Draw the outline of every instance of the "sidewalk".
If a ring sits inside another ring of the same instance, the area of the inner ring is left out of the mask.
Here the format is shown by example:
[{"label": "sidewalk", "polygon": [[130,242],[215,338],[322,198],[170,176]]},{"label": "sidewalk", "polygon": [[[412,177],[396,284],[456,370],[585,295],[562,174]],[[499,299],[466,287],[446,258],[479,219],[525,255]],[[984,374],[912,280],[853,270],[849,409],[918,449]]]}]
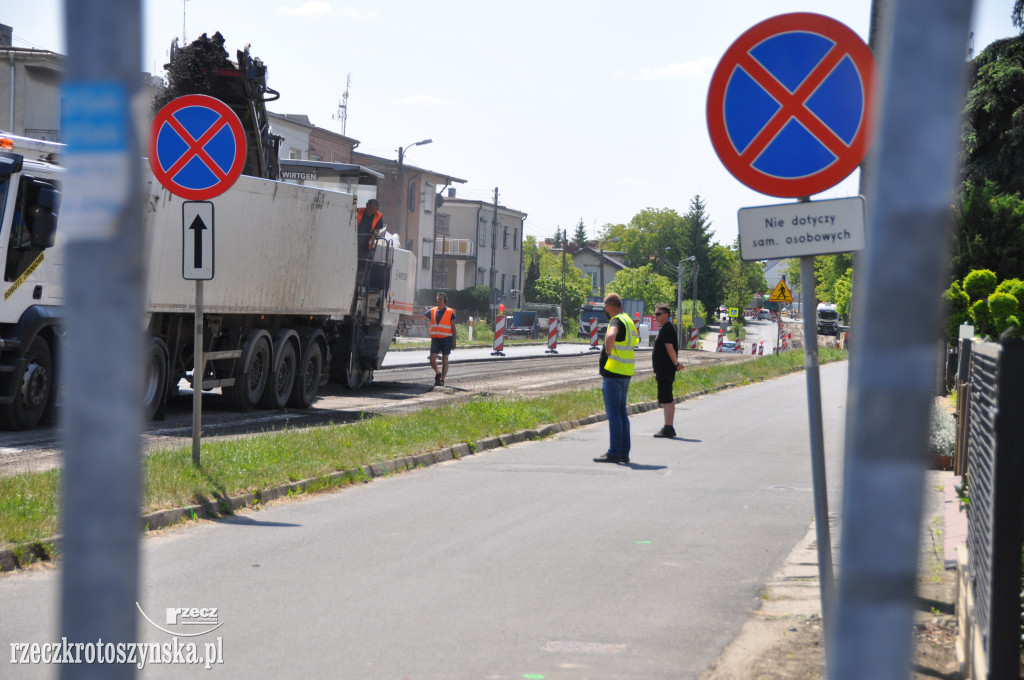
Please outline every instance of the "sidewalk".
[{"label": "sidewalk", "polygon": [[[813,521],[806,534],[789,555],[782,566],[768,581],[762,596],[762,604],[723,653],[702,676],[700,680],[725,680],[824,677],[820,594],[815,526]],[[915,618],[915,672],[910,678],[959,678],[954,647],[955,629],[955,586],[956,546],[966,541],[967,514],[960,511],[955,488],[961,479],[946,471],[927,471],[925,502],[922,526],[919,577],[919,608]],[[839,518],[833,513],[830,519],[834,563],[838,572]]]}]

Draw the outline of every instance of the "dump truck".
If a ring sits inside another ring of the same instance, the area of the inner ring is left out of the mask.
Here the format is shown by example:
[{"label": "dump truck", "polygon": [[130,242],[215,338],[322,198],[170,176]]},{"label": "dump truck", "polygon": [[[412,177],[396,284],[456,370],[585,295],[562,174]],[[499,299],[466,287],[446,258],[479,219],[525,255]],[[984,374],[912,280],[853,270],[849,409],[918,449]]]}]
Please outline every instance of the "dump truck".
[{"label": "dump truck", "polygon": [[[140,332],[146,332],[145,365],[140,368],[146,418],[161,417],[166,400],[182,379],[203,390],[221,389],[229,405],[239,410],[309,408],[323,383],[332,380],[353,388],[364,386],[380,366],[397,327],[400,313],[412,310],[414,257],[382,235],[360,248],[354,195],[242,175],[228,191],[213,200],[216,210],[216,275],[204,285],[204,367],[194,367],[194,283],[182,277],[182,200],[163,188],[140,158],[139,171],[146,173],[144,213],[147,282],[145,318],[140,320]],[[0,306],[0,428],[27,429],[55,421],[62,347],[74,340],[62,328],[64,235],[60,222],[60,200],[65,171],[59,164],[62,145],[0,134],[0,176],[0,255],[5,263],[4,296]]]},{"label": "dump truck", "polygon": [[817,333],[820,335],[838,335],[840,321],[838,312],[835,304],[827,303],[819,303],[816,309],[816,321]]}]

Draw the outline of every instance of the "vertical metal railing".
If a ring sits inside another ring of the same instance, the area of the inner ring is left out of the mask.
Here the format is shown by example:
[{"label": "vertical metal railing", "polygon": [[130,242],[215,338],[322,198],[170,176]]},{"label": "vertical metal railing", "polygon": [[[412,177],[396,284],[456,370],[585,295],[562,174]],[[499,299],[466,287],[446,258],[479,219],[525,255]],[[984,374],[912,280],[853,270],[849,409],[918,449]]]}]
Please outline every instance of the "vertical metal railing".
[{"label": "vertical metal railing", "polygon": [[976,628],[982,649],[972,649],[972,657],[979,658],[988,678],[1019,677],[1021,611],[1019,594],[1021,581],[1021,553],[1024,534],[1024,436],[1020,422],[1024,407],[1024,343],[1013,344],[973,343],[969,387],[970,397],[967,428],[969,449],[968,470],[969,491],[967,548],[969,581],[974,603],[972,626]]}]

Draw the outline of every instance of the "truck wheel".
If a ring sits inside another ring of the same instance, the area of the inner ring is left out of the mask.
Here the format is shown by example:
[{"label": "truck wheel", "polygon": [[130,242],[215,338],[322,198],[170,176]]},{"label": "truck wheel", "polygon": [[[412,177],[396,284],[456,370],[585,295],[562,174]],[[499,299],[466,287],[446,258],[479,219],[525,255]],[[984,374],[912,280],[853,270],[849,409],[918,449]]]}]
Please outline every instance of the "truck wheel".
[{"label": "truck wheel", "polygon": [[291,394],[296,378],[297,362],[295,348],[293,342],[286,342],[281,349],[281,354],[277,360],[277,370],[270,372],[269,378],[258,406],[264,409],[278,410],[283,409]]},{"label": "truck wheel", "polygon": [[143,402],[143,413],[145,421],[153,420],[163,405],[167,391],[168,369],[168,352],[165,344],[160,338],[150,337],[147,342],[144,367]]},{"label": "truck wheel", "polygon": [[307,409],[311,406],[319,387],[323,365],[323,356],[321,347],[319,342],[313,342],[303,357],[287,405],[292,408],[301,409]]},{"label": "truck wheel", "polygon": [[264,332],[254,335],[243,351],[245,358],[245,364],[242,371],[235,376],[235,384],[226,388],[224,394],[230,406],[236,410],[247,411],[252,410],[259,402],[266,387],[271,369],[271,348],[269,338]]},{"label": "truck wheel", "polygon": [[26,430],[36,426],[46,408],[53,382],[52,359],[48,343],[43,338],[35,337],[32,342],[27,353],[25,369],[19,382],[19,386],[12,403],[0,406],[0,427],[9,430]]}]

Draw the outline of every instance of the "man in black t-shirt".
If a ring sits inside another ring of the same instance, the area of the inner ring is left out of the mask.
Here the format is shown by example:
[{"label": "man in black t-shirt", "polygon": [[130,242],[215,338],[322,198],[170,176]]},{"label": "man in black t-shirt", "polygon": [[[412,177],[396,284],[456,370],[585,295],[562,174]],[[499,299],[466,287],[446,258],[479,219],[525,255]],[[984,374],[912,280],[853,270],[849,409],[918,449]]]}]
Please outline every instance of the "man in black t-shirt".
[{"label": "man in black t-shirt", "polygon": [[653,348],[652,359],[657,386],[657,399],[663,410],[664,416],[664,427],[653,435],[659,438],[674,438],[676,434],[673,424],[675,407],[672,388],[676,372],[684,368],[678,357],[676,330],[671,322],[671,313],[667,304],[658,304],[656,308],[655,315],[661,326]]}]

